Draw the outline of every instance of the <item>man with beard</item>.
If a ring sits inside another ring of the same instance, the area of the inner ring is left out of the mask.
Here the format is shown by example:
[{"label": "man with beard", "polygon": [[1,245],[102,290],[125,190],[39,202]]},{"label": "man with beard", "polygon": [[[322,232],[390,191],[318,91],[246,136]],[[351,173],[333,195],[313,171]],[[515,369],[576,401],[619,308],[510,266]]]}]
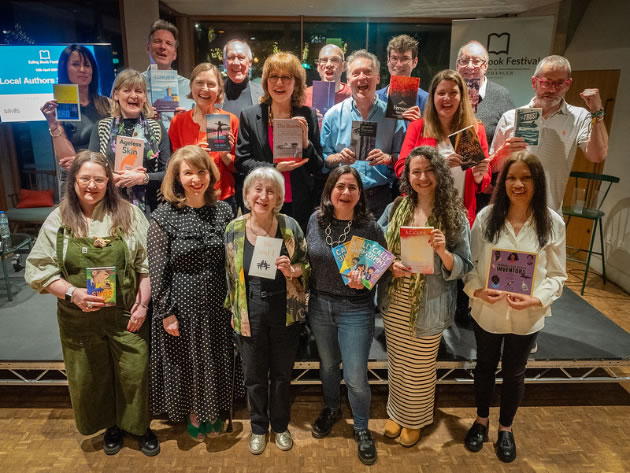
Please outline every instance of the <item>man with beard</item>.
[{"label": "man with beard", "polygon": [[515,120],[516,110],[507,111],[499,120],[490,151],[493,170],[500,171],[503,162],[511,153],[526,149],[539,158],[544,167],[548,185],[547,193],[549,206],[561,215],[562,201],[575,156],[577,145],[581,147],[589,161],[597,163],[602,162],[606,159],[608,148],[608,137],[604,122],[604,111],[598,89],[594,88],[584,90],[580,95],[588,109],[567,104],[564,98],[571,85],[571,67],[569,61],[562,56],[552,55],[541,60],[538,64],[531,80],[535,95],[526,108],[542,108],[543,121],[538,145],[527,145],[523,138],[514,137]]}]

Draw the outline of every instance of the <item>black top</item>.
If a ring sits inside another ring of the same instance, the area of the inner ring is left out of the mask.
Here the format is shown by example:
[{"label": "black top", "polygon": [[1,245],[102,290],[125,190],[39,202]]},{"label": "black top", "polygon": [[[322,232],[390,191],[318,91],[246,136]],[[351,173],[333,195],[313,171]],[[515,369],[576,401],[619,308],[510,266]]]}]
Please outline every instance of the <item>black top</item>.
[{"label": "black top", "polygon": [[108,115],[100,115],[93,101],[91,101],[87,106],[80,105],[81,115],[81,121],[77,122],[61,122],[68,139],[72,144],[76,152],[87,149],[90,141],[92,130],[99,120],[106,117]]},{"label": "black top", "polygon": [[[286,290],[286,283],[285,278],[282,272],[276,269],[275,279],[273,280],[267,278],[263,278],[255,276],[249,276],[249,270],[255,247],[245,235],[245,240],[243,252],[243,268],[245,275],[245,280],[247,288],[252,289],[258,292],[263,291],[277,291]],[[288,256],[288,252],[283,240],[280,255]],[[282,239],[282,235],[279,224],[275,237]]]},{"label": "black top", "polygon": [[224,95],[224,101],[221,108],[226,111],[234,114],[238,117],[242,110],[253,105],[249,79],[247,79],[240,83],[235,83],[228,78],[225,82]]}]

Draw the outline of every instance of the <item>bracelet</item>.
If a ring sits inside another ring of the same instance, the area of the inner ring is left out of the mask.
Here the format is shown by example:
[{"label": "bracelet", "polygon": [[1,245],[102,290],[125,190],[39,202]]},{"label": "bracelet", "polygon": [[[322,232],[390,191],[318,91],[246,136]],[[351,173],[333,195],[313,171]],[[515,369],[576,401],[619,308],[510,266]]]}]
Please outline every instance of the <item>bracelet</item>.
[{"label": "bracelet", "polygon": [[142,307],[147,310],[148,310],[149,307],[141,302],[136,302],[136,304]]},{"label": "bracelet", "polygon": [[591,112],[591,117],[594,118],[604,117],[605,113],[605,112],[604,108],[602,108],[596,112]]},{"label": "bracelet", "polygon": [[145,173],[144,180],[143,179],[143,184],[146,185],[149,183],[149,175]]},{"label": "bracelet", "polygon": [[[63,134],[63,130],[62,127],[58,126],[55,130],[51,130],[49,127],[49,132],[50,136],[54,138],[57,137],[61,136]],[[58,133],[55,134],[55,133],[58,129]]]}]

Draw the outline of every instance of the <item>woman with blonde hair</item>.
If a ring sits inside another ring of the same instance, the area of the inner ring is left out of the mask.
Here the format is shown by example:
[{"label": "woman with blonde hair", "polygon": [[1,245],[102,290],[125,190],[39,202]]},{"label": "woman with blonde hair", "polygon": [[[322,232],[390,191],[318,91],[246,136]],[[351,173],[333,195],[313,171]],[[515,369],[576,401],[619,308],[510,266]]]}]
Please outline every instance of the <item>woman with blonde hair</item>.
[{"label": "woman with blonde hair", "polygon": [[114,169],[114,185],[121,191],[123,197],[141,208],[147,216],[158,206],[158,193],[170,155],[170,144],[168,136],[162,125],[151,118],[153,113],[151,105],[148,100],[146,83],[140,73],[132,69],[125,69],[119,73],[114,82],[111,95],[112,101],[111,116],[98,121],[92,132],[88,149],[99,152],[106,156],[113,168],[114,168],[118,137],[128,137],[143,140],[142,166],[131,169],[118,170]]},{"label": "woman with blonde hair", "polygon": [[177,150],[169,163],[161,190],[166,202],[155,211],[148,235],[149,272],[152,277],[151,292],[153,303],[149,402],[151,410],[155,415],[166,414],[172,422],[187,421],[187,430],[193,439],[200,441],[211,432],[220,432],[231,405],[232,398],[233,348],[230,323],[230,311],[223,308],[226,292],[223,234],[226,226],[232,218],[232,211],[229,205],[216,199],[214,185],[218,178],[218,172],[212,159],[206,151],[195,145],[188,145]]},{"label": "woman with blonde hair", "polygon": [[[313,109],[302,105],[305,97],[306,81],[304,70],[297,56],[286,52],[279,52],[267,58],[263,67],[262,82],[264,93],[260,104],[245,109],[241,112],[236,152],[236,169],[245,175],[259,166],[274,166],[284,176],[285,196],[282,212],[295,218],[304,230],[310,216],[320,197],[315,195],[316,183],[314,176],[320,175],[323,163],[317,116]],[[302,131],[302,161],[287,161],[274,164],[273,157],[273,139],[274,119],[293,119],[299,123]]]}]

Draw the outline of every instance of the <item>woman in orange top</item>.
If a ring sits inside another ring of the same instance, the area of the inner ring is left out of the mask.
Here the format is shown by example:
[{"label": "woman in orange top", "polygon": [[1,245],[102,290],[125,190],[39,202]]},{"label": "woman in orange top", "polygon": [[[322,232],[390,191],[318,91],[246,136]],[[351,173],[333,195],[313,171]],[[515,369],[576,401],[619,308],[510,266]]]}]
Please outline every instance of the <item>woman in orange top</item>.
[{"label": "woman in orange top", "polygon": [[[186,145],[197,145],[207,150],[219,170],[220,178],[215,187],[218,193],[218,199],[231,205],[234,217],[237,209],[235,197],[234,178],[233,174],[235,170],[234,166],[235,146],[239,123],[238,119],[235,115],[215,107],[217,103],[222,103],[224,90],[221,76],[216,66],[209,63],[201,63],[193,69],[190,81],[190,87],[191,93],[187,96],[195,101],[195,107],[191,110],[176,115],[172,120],[169,131],[169,136],[173,152]],[[211,134],[211,138],[218,141],[227,139],[221,134],[222,130],[229,132],[227,135],[230,151],[213,151],[213,145],[208,146],[208,130]],[[207,130],[206,117],[210,114],[220,114],[226,117],[218,117],[219,125],[217,130],[217,118],[213,119],[214,124]]]}]

